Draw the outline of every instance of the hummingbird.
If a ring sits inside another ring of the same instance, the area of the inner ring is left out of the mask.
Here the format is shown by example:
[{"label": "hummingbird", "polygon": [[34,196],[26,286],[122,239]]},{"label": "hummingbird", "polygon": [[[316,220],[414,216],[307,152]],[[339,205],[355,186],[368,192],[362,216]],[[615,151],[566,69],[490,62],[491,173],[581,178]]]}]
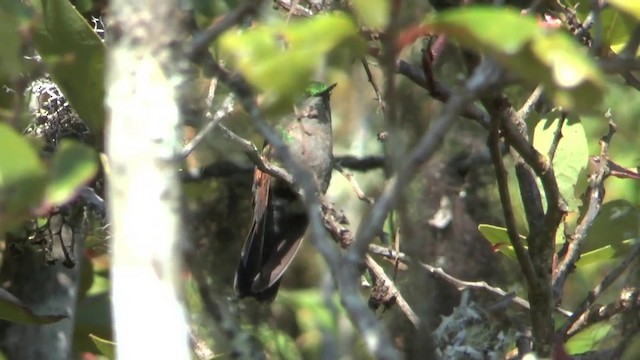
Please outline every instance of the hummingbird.
[{"label": "hummingbird", "polygon": [[[242,249],[240,261],[235,275],[234,284],[235,291],[239,298],[252,297],[261,302],[272,302],[275,298],[283,275],[295,256],[300,247],[308,225],[308,218],[300,196],[287,184],[255,168],[254,172],[253,191],[253,217],[251,227]],[[305,93],[306,98],[296,110],[294,115],[288,117],[278,128],[292,156],[296,161],[309,169],[313,175],[318,191],[324,194],[329,186],[333,164],[330,95],[336,84],[328,85],[313,81]],[[275,157],[274,151],[267,142],[262,153],[265,160],[273,161]]]}]

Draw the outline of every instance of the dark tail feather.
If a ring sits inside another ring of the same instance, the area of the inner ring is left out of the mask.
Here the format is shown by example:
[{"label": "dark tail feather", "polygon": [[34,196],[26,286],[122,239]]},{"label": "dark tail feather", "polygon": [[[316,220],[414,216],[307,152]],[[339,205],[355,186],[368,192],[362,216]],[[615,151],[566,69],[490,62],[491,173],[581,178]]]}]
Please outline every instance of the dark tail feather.
[{"label": "dark tail feather", "polygon": [[276,281],[275,283],[261,291],[257,292],[252,290],[252,285],[257,274],[250,272],[241,261],[237,269],[235,280],[235,292],[239,298],[252,297],[261,302],[272,302],[276,297],[280,284],[280,280]]},{"label": "dark tail feather", "polygon": [[297,194],[286,188],[276,188],[274,196],[270,196],[268,203],[261,219],[255,219],[242,251],[242,256],[236,272],[234,284],[236,294],[240,297],[253,297],[262,302],[273,301],[277,294],[282,276],[295,256],[302,242],[302,237],[307,227],[308,220],[302,206],[298,202]]}]

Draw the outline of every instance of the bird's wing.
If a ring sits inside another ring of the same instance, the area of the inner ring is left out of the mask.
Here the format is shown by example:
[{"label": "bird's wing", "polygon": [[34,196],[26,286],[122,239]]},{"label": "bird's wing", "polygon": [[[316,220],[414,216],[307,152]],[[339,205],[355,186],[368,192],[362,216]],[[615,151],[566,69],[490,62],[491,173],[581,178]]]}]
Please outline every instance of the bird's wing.
[{"label": "bird's wing", "polygon": [[268,211],[270,192],[269,190],[271,179],[269,175],[256,168],[254,172],[253,193],[253,218],[250,231],[244,243],[241,254],[241,259],[237,269],[234,281],[234,286],[237,293],[241,296],[251,295],[253,292],[251,289],[256,276],[260,273],[262,266],[264,250],[265,227],[267,222],[266,213]]},{"label": "bird's wing", "polygon": [[[270,194],[269,187],[270,189],[271,176],[255,168],[254,174],[253,189],[253,217],[251,229],[245,241],[241,254],[243,262],[246,266],[252,259],[254,264],[260,264],[262,256],[262,244],[265,232],[266,217],[265,215],[268,206]],[[258,242],[261,244],[255,243],[253,242]]]}]

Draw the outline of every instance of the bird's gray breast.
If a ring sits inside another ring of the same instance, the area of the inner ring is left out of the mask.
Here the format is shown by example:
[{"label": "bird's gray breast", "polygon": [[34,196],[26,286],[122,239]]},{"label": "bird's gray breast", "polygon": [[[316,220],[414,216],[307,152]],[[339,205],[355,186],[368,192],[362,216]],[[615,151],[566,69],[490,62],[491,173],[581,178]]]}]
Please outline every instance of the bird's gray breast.
[{"label": "bird's gray breast", "polygon": [[317,182],[318,187],[321,192],[325,193],[329,185],[331,176],[333,159],[332,150],[333,146],[331,125],[331,121],[320,121],[316,118],[303,117],[294,122],[291,129],[294,140],[290,144],[290,150],[295,159],[300,163],[307,167],[313,174]]}]

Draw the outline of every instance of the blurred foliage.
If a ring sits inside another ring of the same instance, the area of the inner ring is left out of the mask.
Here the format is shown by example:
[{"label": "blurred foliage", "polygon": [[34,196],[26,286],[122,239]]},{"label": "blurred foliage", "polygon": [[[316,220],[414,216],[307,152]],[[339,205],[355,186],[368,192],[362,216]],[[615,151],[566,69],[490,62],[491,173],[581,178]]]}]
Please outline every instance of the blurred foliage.
[{"label": "blurred foliage", "polygon": [[581,110],[594,110],[598,105],[603,95],[604,82],[601,73],[592,60],[586,56],[586,51],[568,34],[562,31],[555,31],[539,26],[535,18],[530,16],[523,16],[514,9],[476,6],[466,9],[458,9],[445,11],[427,19],[426,26],[431,29],[445,33],[458,41],[463,45],[489,54],[502,64],[532,84],[542,83],[556,104],[566,109]]},{"label": "blurred foliage", "polygon": [[[316,16],[310,19],[288,23],[282,22],[266,25],[258,25],[239,33],[231,31],[221,37],[220,44],[224,55],[230,56],[249,82],[263,92],[276,99],[282,97],[286,99],[303,92],[307,85],[309,77],[313,74],[328,53],[340,49],[348,49],[351,57],[357,58],[364,51],[364,44],[358,35],[356,26],[348,16],[338,13],[334,14]],[[289,76],[276,76],[285,68]],[[287,44],[286,50],[282,50],[283,44]]]}]

